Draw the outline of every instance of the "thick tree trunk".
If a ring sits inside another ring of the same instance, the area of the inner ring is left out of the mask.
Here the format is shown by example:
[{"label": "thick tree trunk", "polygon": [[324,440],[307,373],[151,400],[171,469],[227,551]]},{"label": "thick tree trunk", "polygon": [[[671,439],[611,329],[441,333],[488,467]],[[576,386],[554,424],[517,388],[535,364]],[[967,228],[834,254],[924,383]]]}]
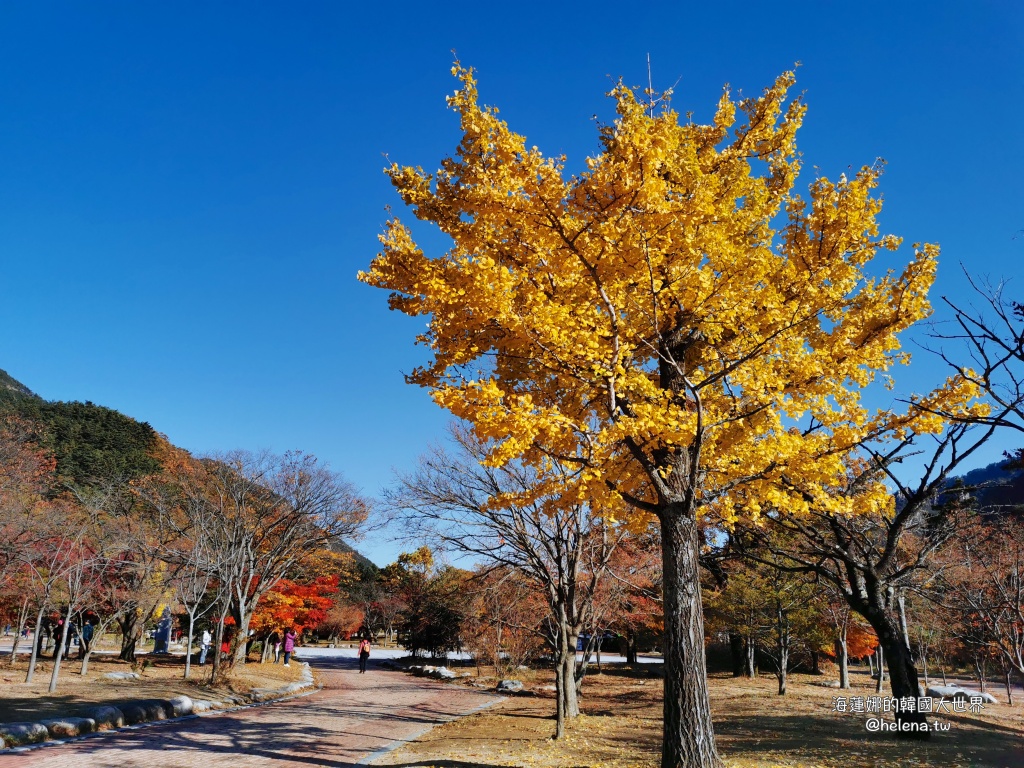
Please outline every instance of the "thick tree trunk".
[{"label": "thick tree trunk", "polygon": [[698,566],[698,538],[695,520],[676,507],[663,508],[660,518],[662,537],[665,630],[664,647],[665,674],[664,689],[664,735],[661,768],[720,768],[722,762],[717,752],[708,696],[704,633]]},{"label": "thick tree trunk", "polygon": [[144,626],[137,611],[128,611],[118,622],[122,632],[119,659],[133,663],[136,659],[136,651],[138,642],[141,638]]},{"label": "thick tree trunk", "polygon": [[[869,610],[866,617],[879,638],[879,664],[881,671],[879,683],[884,679],[885,666],[888,666],[891,690],[894,698],[898,699],[911,698],[916,701],[921,695],[919,680],[910,650],[905,644],[902,632],[896,621],[885,610]],[[901,729],[898,734],[900,738],[922,740],[930,739],[930,734],[927,730],[927,715],[921,712],[896,710],[895,719]]]},{"label": "thick tree trunk", "polygon": [[635,633],[631,631],[627,631],[625,638],[625,658],[627,664],[635,666],[637,663],[637,637]]},{"label": "thick tree trunk", "polygon": [[575,676],[576,668],[575,658],[577,637],[563,621],[558,632],[555,664],[556,680],[556,727],[555,740],[565,737],[565,728],[567,721],[579,715],[579,709]]},{"label": "thick tree trunk", "polygon": [[745,665],[744,642],[742,635],[735,632],[729,632],[729,639],[730,653],[732,661],[732,675],[736,678],[744,676],[745,672]]},{"label": "thick tree trunk", "polygon": [[820,664],[820,655],[818,651],[810,650],[811,664],[811,674],[821,675]]},{"label": "thick tree trunk", "polygon": [[745,641],[745,677],[752,679],[757,677],[756,658],[756,644],[752,637],[747,637]]}]

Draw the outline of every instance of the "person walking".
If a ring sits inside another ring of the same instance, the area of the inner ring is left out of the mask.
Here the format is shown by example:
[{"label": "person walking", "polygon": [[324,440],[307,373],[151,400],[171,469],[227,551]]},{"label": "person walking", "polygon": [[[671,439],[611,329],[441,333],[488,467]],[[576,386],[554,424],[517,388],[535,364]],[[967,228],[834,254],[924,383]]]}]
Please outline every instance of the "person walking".
[{"label": "person walking", "polygon": [[80,636],[79,653],[79,658],[83,658],[90,650],[94,634],[94,627],[91,619],[88,619],[82,628]]},{"label": "person walking", "polygon": [[365,638],[361,640],[358,648],[359,670],[361,674],[366,672],[367,661],[370,655],[371,644],[369,639]]},{"label": "person walking", "polygon": [[199,665],[204,667],[208,651],[212,643],[212,636],[209,630],[203,630],[200,646],[200,652]]},{"label": "person walking", "polygon": [[286,667],[290,666],[290,659],[295,647],[297,636],[294,628],[289,628],[285,633],[283,642],[284,662],[284,666]]}]

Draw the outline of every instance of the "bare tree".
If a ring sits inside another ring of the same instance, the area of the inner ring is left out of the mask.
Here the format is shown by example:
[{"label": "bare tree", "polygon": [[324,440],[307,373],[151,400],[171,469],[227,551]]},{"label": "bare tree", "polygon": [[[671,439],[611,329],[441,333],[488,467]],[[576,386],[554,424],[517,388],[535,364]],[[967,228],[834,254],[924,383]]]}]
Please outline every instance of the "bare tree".
[{"label": "bare tree", "polygon": [[[246,639],[250,621],[261,599],[306,555],[329,544],[335,538],[353,538],[368,517],[368,505],[342,477],[320,464],[314,456],[295,452],[280,456],[239,452],[203,459],[176,478],[191,535],[201,534],[209,550],[210,569],[224,593],[217,642],[223,642],[224,621],[230,611],[237,625],[233,659],[235,664],[245,664]],[[214,675],[219,668],[219,654],[215,656]]]},{"label": "bare tree", "polygon": [[188,629],[187,634],[184,678],[189,679],[191,671],[191,660],[196,620],[212,610],[215,604],[208,599],[208,594],[213,578],[212,560],[207,543],[201,539],[194,542],[192,547],[177,565],[173,578],[176,598],[188,614]]},{"label": "bare tree", "polygon": [[[401,511],[410,535],[420,538],[427,536],[442,549],[464,553],[497,567],[518,570],[530,578],[544,591],[555,629],[554,635],[557,709],[556,714],[556,739],[564,736],[566,719],[579,715],[578,690],[585,668],[577,667],[576,648],[581,631],[593,622],[593,601],[600,581],[607,573],[609,560],[626,531],[607,522],[587,501],[553,497],[533,492],[540,485],[537,470],[512,461],[499,468],[482,464],[490,449],[467,429],[455,424],[450,430],[457,452],[454,456],[439,447],[421,459],[417,472],[399,476],[396,489],[385,495],[390,504]],[[552,460],[549,471],[555,477],[573,472]]]},{"label": "bare tree", "polygon": [[[846,486],[834,491],[852,498],[885,481],[895,490],[894,507],[851,516],[811,507],[806,516],[768,514],[767,527],[786,533],[783,544],[751,527],[749,534],[772,554],[774,566],[808,573],[827,583],[847,602],[851,609],[863,617],[876,633],[889,670],[892,693],[897,698],[920,696],[920,690],[914,657],[899,611],[899,594],[922,584],[927,577],[932,556],[958,533],[968,516],[966,491],[949,489],[951,473],[983,445],[997,426],[992,424],[951,423],[940,436],[905,434],[884,453],[864,445],[862,457],[849,456]],[[933,441],[916,483],[910,483],[897,476],[894,465],[909,455],[911,448],[926,441]],[[898,711],[899,722],[926,723],[925,713]],[[927,738],[927,731],[911,729],[900,733],[909,738]],[[755,560],[765,561],[754,549],[748,555]]]}]

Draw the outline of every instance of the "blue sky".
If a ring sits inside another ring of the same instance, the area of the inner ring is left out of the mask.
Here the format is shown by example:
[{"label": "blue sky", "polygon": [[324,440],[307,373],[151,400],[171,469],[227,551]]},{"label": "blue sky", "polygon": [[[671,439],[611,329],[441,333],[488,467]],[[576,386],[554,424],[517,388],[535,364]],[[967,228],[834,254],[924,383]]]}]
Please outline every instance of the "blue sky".
[{"label": "blue sky", "polygon": [[[548,153],[566,153],[576,165],[596,149],[594,115],[607,119],[611,103],[603,95],[620,75],[629,84],[644,84],[649,53],[656,87],[676,86],[674,106],[707,120],[723,84],[753,95],[799,60],[798,83],[810,108],[799,140],[809,181],[815,165],[830,177],[884,157],[882,227],[906,239],[941,243],[944,258],[934,296],[966,297],[959,262],[975,273],[1020,280],[1024,248],[1024,141],[1024,6],[1016,2],[818,2],[425,4],[60,2],[0,4],[0,338],[0,367],[48,399],[91,400],[149,422],[177,444],[197,452],[239,447],[308,450],[327,460],[371,496],[442,434],[447,417],[401,376],[424,358],[411,341],[420,324],[387,310],[384,293],[357,283],[354,275],[372,260],[388,206],[401,207],[382,172],[386,158],[433,169],[458,141],[456,118],[445,106],[453,54],[478,70],[483,101],[498,106],[512,127]],[[921,354],[898,381],[903,391],[928,389],[943,372]],[[373,540],[360,547],[381,564],[393,558],[399,546]]]}]

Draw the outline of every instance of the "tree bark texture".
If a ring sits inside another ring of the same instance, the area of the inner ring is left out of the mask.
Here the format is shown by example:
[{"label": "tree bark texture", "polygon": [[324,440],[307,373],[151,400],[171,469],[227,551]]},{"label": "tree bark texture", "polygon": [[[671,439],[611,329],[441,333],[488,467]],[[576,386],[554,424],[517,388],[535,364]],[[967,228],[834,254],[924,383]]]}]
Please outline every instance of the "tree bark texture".
[{"label": "tree bark texture", "polygon": [[142,635],[144,626],[137,611],[128,611],[118,622],[122,631],[121,647],[118,659],[129,662],[135,662],[137,644]]},{"label": "tree bark texture", "polygon": [[[896,619],[885,610],[871,610],[866,617],[879,638],[879,684],[884,678],[884,670],[888,666],[890,687],[894,698],[899,699],[910,697],[916,700],[921,694],[919,680],[910,649],[905,643],[902,631]],[[908,723],[927,724],[927,715],[921,712],[897,710],[895,714],[896,723]],[[928,731],[908,731],[899,731],[900,738],[919,740],[926,740],[931,736]]]},{"label": "tree bark texture", "polygon": [[663,558],[665,631],[664,644],[665,677],[664,690],[664,740],[661,768],[720,768],[722,763],[716,748],[708,694],[703,622],[698,565],[699,548],[696,523],[693,517],[683,514],[671,504],[660,513]]}]

